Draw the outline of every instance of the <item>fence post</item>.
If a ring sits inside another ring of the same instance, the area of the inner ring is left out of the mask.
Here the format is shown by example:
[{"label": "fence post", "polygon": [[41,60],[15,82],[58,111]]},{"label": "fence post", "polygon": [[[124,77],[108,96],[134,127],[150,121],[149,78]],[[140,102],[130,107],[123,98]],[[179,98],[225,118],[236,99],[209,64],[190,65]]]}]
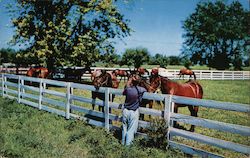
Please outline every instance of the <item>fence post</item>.
[{"label": "fence post", "polygon": [[211,71],[210,74],[210,80],[214,79],[213,78],[213,71]]},{"label": "fence post", "polygon": [[170,125],[171,127],[170,120],[170,114],[172,107],[171,109],[172,103],[172,95],[167,95],[164,99],[165,104],[164,107],[164,120],[167,121],[168,132],[167,133],[167,140],[169,143],[170,139]]},{"label": "fence post", "polygon": [[[70,87],[70,94],[73,95],[74,95],[74,88],[72,87]],[[74,100],[73,102],[71,98],[70,100],[70,104],[74,104]],[[71,108],[69,110],[71,114],[72,109],[71,111]]]},{"label": "fence post", "polygon": [[[7,89],[8,89],[8,87],[5,83],[6,81],[7,83],[7,77],[5,75],[3,79],[4,82],[4,90]],[[6,92],[5,90],[6,95],[8,95],[7,91]],[[4,91],[3,91],[3,92],[4,92]]]},{"label": "fence post", "polygon": [[67,88],[66,99],[67,97],[66,104],[66,119],[69,119],[70,117],[70,94],[71,96],[70,92],[71,87],[70,89],[71,85],[71,84],[69,81],[67,84]]},{"label": "fence post", "polygon": [[[23,87],[24,83],[24,79],[21,79],[21,84]],[[21,87],[21,92],[24,93],[25,93],[25,89]]]},{"label": "fence post", "polygon": [[18,103],[20,103],[21,89],[20,80],[20,76],[18,76]]},{"label": "fence post", "polygon": [[4,74],[2,74],[2,97],[4,97]]},{"label": "fence post", "polygon": [[105,91],[105,108],[104,106],[105,110],[105,125],[106,131],[109,131],[109,88],[106,88]]},{"label": "fence post", "polygon": [[39,100],[38,107],[40,111],[42,108],[42,103],[43,89],[43,79],[40,79],[39,86]]},{"label": "fence post", "polygon": [[222,80],[224,80],[224,75],[225,77],[224,73],[225,75],[225,71],[222,71]]}]

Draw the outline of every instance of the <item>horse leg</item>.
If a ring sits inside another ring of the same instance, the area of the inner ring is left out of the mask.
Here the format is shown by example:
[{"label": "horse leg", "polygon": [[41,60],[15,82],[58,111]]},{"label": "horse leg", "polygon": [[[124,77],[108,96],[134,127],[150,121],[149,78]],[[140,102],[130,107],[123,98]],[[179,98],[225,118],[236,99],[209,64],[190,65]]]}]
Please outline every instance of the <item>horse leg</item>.
[{"label": "horse leg", "polygon": [[98,108],[100,112],[101,110],[104,114],[104,107],[102,106],[99,106]]},{"label": "horse leg", "polygon": [[[173,121],[173,126],[174,128],[178,128],[179,126],[177,123],[177,121]],[[178,113],[178,106],[176,105],[174,105],[174,113]]]},{"label": "horse leg", "polygon": [[[197,112],[198,114],[198,106],[188,106],[189,110],[191,114],[191,116],[198,117]],[[195,126],[196,125],[191,125],[190,129],[189,130],[189,131],[194,132]]]},{"label": "horse leg", "polygon": [[92,108],[94,111],[95,105],[96,93],[92,91]]},{"label": "horse leg", "polygon": [[[142,99],[141,103],[141,107],[146,107],[146,103],[144,99]],[[139,118],[140,120],[144,120],[144,114],[140,114]]]},{"label": "horse leg", "polygon": [[[152,109],[153,105],[153,101],[151,99],[149,102],[149,108]],[[149,115],[149,119],[151,119],[151,115]]]}]

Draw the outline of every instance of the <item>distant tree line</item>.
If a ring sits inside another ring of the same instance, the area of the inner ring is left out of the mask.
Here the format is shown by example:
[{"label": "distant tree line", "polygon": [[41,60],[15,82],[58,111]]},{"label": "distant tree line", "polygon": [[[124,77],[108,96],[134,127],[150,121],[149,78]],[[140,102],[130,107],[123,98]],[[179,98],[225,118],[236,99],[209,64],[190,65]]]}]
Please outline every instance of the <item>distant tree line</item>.
[{"label": "distant tree line", "polygon": [[[104,64],[109,67],[116,65],[123,66],[138,68],[142,65],[158,65],[163,68],[168,66],[169,65],[182,65],[188,68],[192,65],[193,65],[192,60],[183,57],[182,55],[178,56],[168,56],[161,54],[159,54],[151,55],[149,51],[145,48],[131,48],[126,50],[123,54],[119,55],[115,53],[109,54],[111,55],[106,55],[99,59],[98,62],[100,62]],[[32,64],[39,65],[40,65],[40,63],[38,59],[33,56],[29,56],[29,53],[26,53],[27,50],[24,50],[16,51],[13,49],[7,48],[4,48],[0,49],[0,65],[4,63],[11,63],[16,64],[17,67],[22,66],[26,67],[32,65]],[[243,61],[242,65],[245,66],[249,66],[249,58],[245,58]],[[92,63],[92,66],[95,66],[96,61],[95,63]],[[71,65],[63,65],[66,66],[73,66]]]}]

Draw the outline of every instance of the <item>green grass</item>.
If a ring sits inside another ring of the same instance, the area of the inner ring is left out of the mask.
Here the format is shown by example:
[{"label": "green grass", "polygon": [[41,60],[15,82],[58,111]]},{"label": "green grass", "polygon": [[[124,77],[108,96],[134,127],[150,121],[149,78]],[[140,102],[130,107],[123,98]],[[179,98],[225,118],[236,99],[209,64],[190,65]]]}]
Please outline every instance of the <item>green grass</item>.
[{"label": "green grass", "polygon": [[81,121],[73,120],[66,120],[62,117],[56,116],[56,115],[41,111],[28,106],[17,104],[15,101],[6,99],[0,98],[0,118],[1,122],[0,135],[0,155],[7,157],[19,157],[17,158],[26,157],[56,157],[54,158],[63,157],[92,157],[96,158],[109,157],[113,158],[120,157],[125,157],[123,158],[132,157],[183,157],[183,154],[177,151],[171,150],[161,150],[153,148],[148,148],[141,146],[138,139],[136,140],[134,145],[130,147],[125,147],[121,145],[118,139],[114,137],[112,133],[108,134],[105,132],[103,128],[99,128],[88,125]]},{"label": "green grass", "polygon": [[[1,125],[0,134],[0,142],[4,142],[4,146],[0,143],[0,153],[5,156],[11,157],[11,154],[19,153],[20,150],[23,155],[19,155],[16,157],[32,157],[31,154],[38,153],[45,154],[44,157],[67,157],[71,154],[77,153],[82,156],[97,157],[123,157],[127,154],[131,157],[143,156],[148,157],[167,157],[177,153],[171,151],[170,152],[149,148],[145,148],[136,143],[136,145],[132,147],[132,151],[135,151],[135,155],[131,155],[128,149],[120,145],[119,139],[115,138],[110,134],[107,135],[102,128],[91,127],[79,121],[67,121],[60,117],[28,107],[18,105],[14,102],[3,100],[0,104],[2,108],[0,112]],[[208,99],[220,101],[239,103],[250,104],[250,81],[217,81],[203,80],[198,82],[200,82],[204,91],[204,99]],[[250,127],[249,114],[205,108],[200,108],[198,114],[199,117],[224,122],[242,125]],[[195,132],[205,135],[250,146],[250,137],[241,136],[236,134],[232,134],[204,128],[196,127]],[[192,141],[179,138],[174,138],[178,141],[192,146],[220,154],[226,157],[246,157],[244,155],[199,143]],[[30,142],[42,142],[42,144],[35,145],[35,147],[26,146],[25,144],[20,143],[16,137],[24,139],[31,139]],[[73,94],[86,97],[91,97],[91,93],[89,91],[81,90],[75,90]],[[189,115],[191,114],[185,106],[184,108],[179,108],[179,112]],[[120,103],[124,102],[124,96],[116,96],[115,102]],[[90,104],[75,102],[76,105],[92,108]],[[64,92],[67,90],[62,88],[48,87],[51,89]],[[10,117],[2,119],[2,113],[11,113]],[[162,105],[153,104],[155,109],[163,109]],[[112,112],[121,116],[121,110],[112,110]],[[11,111],[12,107],[16,107],[13,109],[22,109],[12,112]],[[73,125],[72,131],[64,127],[72,126]],[[59,98],[48,95],[48,97],[61,100]],[[114,122],[115,125],[120,126],[122,123]],[[97,141],[101,145],[97,145],[91,141]],[[124,87],[124,83],[120,83],[120,88]],[[177,157],[184,156],[179,153],[178,152]],[[182,124],[188,129],[189,125]],[[22,134],[27,132],[29,136]],[[93,152],[98,149],[101,152]],[[111,142],[112,142],[112,145],[106,145]],[[148,115],[145,120],[149,120]],[[10,126],[11,122],[15,124]],[[153,150],[155,154],[151,155]],[[28,129],[31,130],[29,135]],[[72,139],[76,141],[69,141]],[[25,122],[19,122],[23,120]],[[1,141],[3,139],[6,141]]]}]

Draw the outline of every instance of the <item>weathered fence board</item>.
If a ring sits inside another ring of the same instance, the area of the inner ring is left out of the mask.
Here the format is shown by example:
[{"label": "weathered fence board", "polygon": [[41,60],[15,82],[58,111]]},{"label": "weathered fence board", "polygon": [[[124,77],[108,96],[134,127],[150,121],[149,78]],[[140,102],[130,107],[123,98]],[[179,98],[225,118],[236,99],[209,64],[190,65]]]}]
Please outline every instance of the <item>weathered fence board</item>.
[{"label": "weathered fence board", "polygon": [[223,156],[214,154],[215,153],[212,153],[199,149],[192,147],[182,144],[172,141],[170,141],[168,142],[171,147],[175,148],[180,149],[184,152],[192,155],[198,155],[204,157],[222,158],[223,158]]},{"label": "weathered fence board", "polygon": [[18,88],[18,84],[16,83],[14,83],[7,81],[6,80],[5,85],[13,87]]},{"label": "weathered fence board", "polygon": [[40,78],[28,77],[24,76],[20,76],[20,79],[23,80],[32,82],[36,82],[39,83],[41,79]]},{"label": "weathered fence board", "polygon": [[34,103],[34,102],[23,99],[20,99],[20,103],[23,103],[29,105],[33,107],[38,108],[38,103]]},{"label": "weathered fence board", "polygon": [[9,93],[13,94],[18,95],[18,92],[15,90],[9,89],[5,89],[6,92]]},{"label": "weathered fence board", "polygon": [[[46,106],[42,105],[41,108],[41,109],[52,113],[56,113],[58,115],[65,117],[66,116],[65,111],[60,110]],[[38,107],[37,106],[37,108],[38,108]]]},{"label": "weathered fence board", "polygon": [[60,81],[56,81],[56,83],[54,80],[44,79],[43,80],[44,83],[56,86],[62,87],[66,87],[67,86],[67,82]]},{"label": "weathered fence board", "polygon": [[203,127],[214,129],[222,131],[234,133],[247,136],[250,136],[250,128],[248,127],[243,126],[239,125],[232,124],[215,121],[211,120],[194,117],[181,114],[176,113],[172,113],[171,115],[171,119],[178,122],[182,122],[186,123]]},{"label": "weathered fence board", "polygon": [[21,85],[20,88],[23,89],[32,91],[37,92],[39,92],[39,88],[31,86],[23,85]]},{"label": "weathered fence board", "polygon": [[[87,108],[82,107],[74,105],[71,104],[71,110],[74,110],[79,112],[83,112],[85,116],[86,115],[89,115],[101,118],[105,118],[105,114],[103,112],[99,112],[97,111],[91,110]],[[122,117],[120,116],[115,115],[110,113],[109,115],[109,119],[111,120],[118,121],[122,121]]]},{"label": "weathered fence board", "polygon": [[216,101],[203,99],[198,99],[185,97],[177,96],[173,96],[173,102],[181,104],[185,104],[189,105],[200,106],[211,108],[226,110],[242,112],[250,112],[250,106],[247,106],[244,104],[235,103],[225,102]]},{"label": "weathered fence board", "polygon": [[201,142],[207,144],[208,144],[222,148],[227,149],[238,152],[246,154],[248,154],[250,153],[250,149],[249,147],[244,145],[238,144],[231,142],[215,138],[210,137],[195,133],[181,130],[180,129],[172,128],[171,127],[170,132],[171,136],[179,136],[190,139]]},{"label": "weathered fence board", "polygon": [[73,88],[81,89],[85,90],[94,91],[102,93],[105,93],[105,88],[104,87],[100,87],[98,91],[96,91],[96,88],[92,85],[83,85],[85,84],[72,83],[71,86]]},{"label": "weathered fence board", "polygon": [[37,100],[39,99],[39,96],[37,95],[26,93],[21,92],[20,95],[24,100],[25,96],[27,98],[29,98]]},{"label": "weathered fence board", "polygon": [[91,104],[94,104],[100,106],[104,106],[105,102],[104,104],[104,101],[96,99],[88,98],[86,98],[74,95],[71,95],[71,99],[74,100],[83,102]]},{"label": "weathered fence board", "polygon": [[67,94],[62,92],[58,92],[53,90],[45,89],[44,88],[42,92],[53,95],[60,97],[61,97],[65,98]]},{"label": "weathered fence board", "polygon": [[65,102],[59,101],[54,99],[43,97],[42,98],[42,102],[45,102],[53,105],[57,105],[56,106],[65,108],[66,107]]}]

